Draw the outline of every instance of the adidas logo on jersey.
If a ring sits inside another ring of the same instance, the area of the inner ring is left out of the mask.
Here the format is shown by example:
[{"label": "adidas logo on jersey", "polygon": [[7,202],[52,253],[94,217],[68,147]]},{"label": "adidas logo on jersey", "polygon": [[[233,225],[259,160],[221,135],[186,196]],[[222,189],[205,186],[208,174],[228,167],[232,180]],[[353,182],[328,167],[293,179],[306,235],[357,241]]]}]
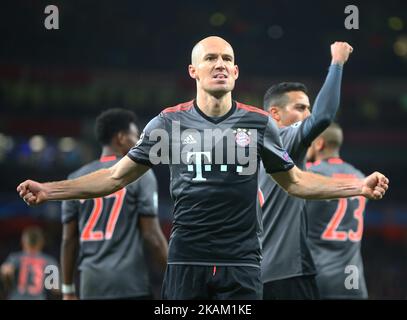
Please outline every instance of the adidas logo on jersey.
[{"label": "adidas logo on jersey", "polygon": [[194,137],[191,134],[189,135],[183,140],[182,144],[193,144],[197,143],[197,142]]}]

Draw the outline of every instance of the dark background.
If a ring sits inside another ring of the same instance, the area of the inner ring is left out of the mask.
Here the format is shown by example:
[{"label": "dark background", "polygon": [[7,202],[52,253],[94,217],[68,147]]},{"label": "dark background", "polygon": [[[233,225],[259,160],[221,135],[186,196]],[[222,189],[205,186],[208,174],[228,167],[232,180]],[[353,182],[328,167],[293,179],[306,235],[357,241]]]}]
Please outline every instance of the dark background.
[{"label": "dark background", "polygon": [[[344,69],[341,104],[337,120],[344,128],[345,136],[342,158],[367,173],[378,170],[390,177],[391,187],[383,201],[367,203],[363,251],[368,289],[371,299],[405,299],[407,295],[407,208],[405,183],[407,167],[407,3],[402,1],[366,1],[362,2],[324,1],[52,1],[8,0],[0,4],[0,178],[0,264],[12,250],[18,250],[20,233],[25,226],[35,224],[44,226],[48,241],[47,252],[58,257],[61,234],[59,202],[29,209],[18,197],[15,189],[19,182],[29,178],[47,181],[65,178],[72,171],[99,156],[100,149],[93,136],[94,117],[106,108],[119,107],[131,109],[138,114],[140,128],[164,108],[194,98],[195,85],[187,72],[191,49],[196,42],[209,35],[220,35],[232,44],[241,73],[233,95],[236,100],[261,107],[263,92],[271,85],[281,81],[302,81],[309,87],[313,101],[324,80],[330,61],[330,44],[336,41],[348,41],[355,49]],[[168,236],[171,225],[171,203],[168,190],[168,171],[164,166],[155,169],[159,179],[161,223]],[[46,30],[44,26],[44,9],[49,3],[59,7],[59,30]],[[359,8],[359,30],[346,30],[344,8],[351,3]]]}]

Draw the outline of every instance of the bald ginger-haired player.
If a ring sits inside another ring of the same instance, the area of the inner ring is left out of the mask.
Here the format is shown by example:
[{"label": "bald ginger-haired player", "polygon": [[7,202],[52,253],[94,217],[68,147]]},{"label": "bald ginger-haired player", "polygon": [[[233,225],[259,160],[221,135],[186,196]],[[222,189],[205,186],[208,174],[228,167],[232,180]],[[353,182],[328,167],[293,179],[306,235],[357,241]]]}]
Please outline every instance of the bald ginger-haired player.
[{"label": "bald ginger-haired player", "polygon": [[[17,187],[20,196],[30,206],[52,200],[85,199],[104,196],[117,191],[137,179],[159,162],[169,164],[171,176],[171,194],[175,204],[173,226],[169,246],[168,262],[162,293],[163,299],[262,299],[262,286],[260,275],[261,245],[259,239],[260,227],[258,207],[256,203],[258,181],[257,170],[248,173],[247,167],[254,164],[241,162],[237,155],[243,151],[260,155],[252,158],[257,169],[261,158],[267,171],[279,185],[292,195],[308,199],[326,199],[361,195],[374,199],[381,199],[387,190],[389,181],[383,174],[376,172],[364,179],[352,179],[328,178],[300,170],[296,167],[283,147],[275,124],[266,112],[258,108],[240,103],[232,99],[232,93],[239,71],[231,45],[221,37],[211,36],[200,41],[192,50],[192,61],[188,68],[190,77],[195,80],[197,92],[194,100],[165,109],[147,124],[139,141],[129,153],[113,166],[72,180],[44,183],[26,180]],[[217,132],[215,145],[204,142],[208,132]],[[223,156],[215,155],[220,149],[224,155],[235,154],[234,158],[225,160]],[[223,134],[227,138],[233,137],[233,143],[221,144]],[[172,152],[166,152],[169,146]]]}]

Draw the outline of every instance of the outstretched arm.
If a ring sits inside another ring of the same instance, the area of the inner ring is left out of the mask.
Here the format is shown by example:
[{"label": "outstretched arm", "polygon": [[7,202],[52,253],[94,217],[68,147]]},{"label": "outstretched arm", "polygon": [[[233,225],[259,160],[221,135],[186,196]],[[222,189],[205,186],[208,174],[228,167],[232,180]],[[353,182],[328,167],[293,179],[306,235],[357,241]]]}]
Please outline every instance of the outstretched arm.
[{"label": "outstretched arm", "polygon": [[291,195],[306,199],[314,199],[318,200],[327,199],[343,198],[361,195],[373,200],[378,200],[383,197],[388,188],[389,181],[382,173],[375,172],[364,179],[332,178],[300,170],[298,167],[294,167],[287,171],[272,174],[272,178],[285,190]]},{"label": "outstretched arm", "polygon": [[340,102],[340,94],[343,66],[346,62],[353,51],[353,49],[347,42],[336,42],[331,45],[331,52],[332,60],[327,77],[314,103],[311,115],[304,123],[301,129],[304,143],[308,146],[316,137],[326,129],[335,118]]},{"label": "outstretched arm", "polygon": [[135,162],[125,155],[120,161],[110,168],[102,169],[75,179],[54,182],[42,183],[30,180],[26,180],[17,187],[17,191],[27,204],[32,205],[37,205],[50,200],[88,199],[105,196],[115,192],[142,176],[150,167]]}]

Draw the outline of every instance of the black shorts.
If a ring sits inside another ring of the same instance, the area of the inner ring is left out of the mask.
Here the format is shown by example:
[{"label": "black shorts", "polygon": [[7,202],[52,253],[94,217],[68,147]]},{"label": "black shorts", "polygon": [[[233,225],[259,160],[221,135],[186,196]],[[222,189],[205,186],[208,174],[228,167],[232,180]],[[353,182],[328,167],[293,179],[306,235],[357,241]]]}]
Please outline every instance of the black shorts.
[{"label": "black shorts", "polygon": [[319,293],[314,274],[306,276],[301,276],[279,280],[264,283],[263,288],[263,300],[314,300],[319,299]]},{"label": "black shorts", "polygon": [[205,300],[261,300],[262,296],[262,285],[260,275],[260,268],[245,266],[208,266],[186,265],[177,265],[171,264],[167,266],[164,278],[162,292],[162,299],[173,300],[192,300],[196,299]]}]

